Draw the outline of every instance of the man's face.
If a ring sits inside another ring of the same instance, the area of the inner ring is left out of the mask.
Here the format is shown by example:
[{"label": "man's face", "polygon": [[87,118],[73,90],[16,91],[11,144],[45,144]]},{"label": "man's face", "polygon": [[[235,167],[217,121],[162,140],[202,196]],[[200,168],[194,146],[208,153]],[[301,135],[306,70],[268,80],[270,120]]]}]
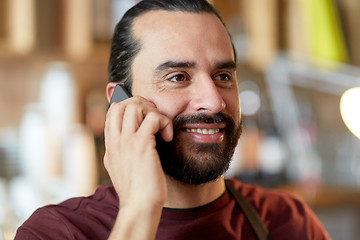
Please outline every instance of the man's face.
[{"label": "man's face", "polygon": [[227,168],[241,130],[238,91],[233,50],[230,39],[224,27],[218,18],[214,14],[159,11],[151,11],[136,18],[133,27],[134,38],[140,41],[141,49],[135,58],[132,67],[132,75],[133,79],[132,92],[134,96],[142,96],[155,104],[160,112],[174,121],[174,140],[168,144],[158,138],[157,146],[165,173],[179,180],[190,183],[201,183],[213,180],[220,176]]}]

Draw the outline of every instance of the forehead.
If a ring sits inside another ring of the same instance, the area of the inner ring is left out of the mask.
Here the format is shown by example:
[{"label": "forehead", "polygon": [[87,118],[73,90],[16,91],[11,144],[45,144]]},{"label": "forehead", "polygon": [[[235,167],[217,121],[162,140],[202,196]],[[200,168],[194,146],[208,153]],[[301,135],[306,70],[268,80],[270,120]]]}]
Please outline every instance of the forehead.
[{"label": "forehead", "polygon": [[177,11],[160,11],[150,11],[138,17],[133,24],[133,34],[135,38],[140,41],[141,49],[139,55],[149,55],[155,60],[158,58],[169,58],[173,59],[180,58],[190,58],[184,60],[192,60],[201,57],[210,61],[215,57],[225,61],[234,60],[232,44],[229,36],[221,21],[214,14],[208,13],[196,13]]}]

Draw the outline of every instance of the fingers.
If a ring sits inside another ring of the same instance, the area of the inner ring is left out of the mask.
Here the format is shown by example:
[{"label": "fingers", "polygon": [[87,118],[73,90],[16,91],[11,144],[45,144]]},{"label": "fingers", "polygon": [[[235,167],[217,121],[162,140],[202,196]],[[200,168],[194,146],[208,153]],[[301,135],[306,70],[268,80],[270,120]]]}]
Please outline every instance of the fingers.
[{"label": "fingers", "polygon": [[165,141],[172,141],[173,132],[172,123],[170,119],[164,115],[161,114],[153,103],[141,97],[134,97],[118,103],[112,103],[108,111],[106,119],[105,132],[105,136],[121,135],[126,136],[136,133],[145,135],[153,135],[159,132]]},{"label": "fingers", "polygon": [[[158,206],[163,206],[158,204],[165,202],[167,193],[165,173],[163,171],[158,153],[156,149],[156,142],[155,133],[160,132],[165,141],[171,141],[173,133],[172,121],[166,116],[160,113],[154,104],[141,97],[133,97],[118,103],[113,103],[109,109],[106,119],[105,132],[105,145],[106,151],[104,157],[104,165],[117,192],[121,200],[122,207],[133,204],[136,201],[141,201],[143,195],[147,196],[145,204],[152,203]],[[146,182],[146,188],[144,188],[144,182]]]},{"label": "fingers", "polygon": [[147,114],[147,115],[139,129],[138,133],[139,132],[145,135],[153,135],[159,132],[164,140],[168,142],[172,140],[173,136],[173,127],[172,122],[170,119],[163,115],[157,112],[151,112]]},{"label": "fingers", "polygon": [[122,133],[124,116],[126,110],[127,112],[130,108],[130,112],[133,114],[126,114],[131,116],[131,118],[125,127],[125,129],[129,127],[134,131],[136,129],[133,127],[131,127],[131,121],[135,127],[137,123],[134,123],[134,116],[135,112],[134,112],[136,108],[143,109],[155,108],[155,105],[148,101],[142,98],[138,97],[134,97],[123,101],[119,103],[114,103],[109,107],[106,118],[105,133],[108,128],[112,128],[112,131],[107,133],[112,134],[120,135],[118,134]]}]

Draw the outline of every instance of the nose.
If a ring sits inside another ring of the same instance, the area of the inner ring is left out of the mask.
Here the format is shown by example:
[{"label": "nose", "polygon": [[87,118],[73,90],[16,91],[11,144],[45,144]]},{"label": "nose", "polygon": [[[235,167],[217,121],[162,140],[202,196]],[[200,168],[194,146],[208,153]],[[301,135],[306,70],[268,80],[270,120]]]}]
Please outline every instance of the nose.
[{"label": "nose", "polygon": [[219,91],[220,90],[216,85],[211,77],[204,77],[199,79],[193,83],[194,87],[192,92],[193,94],[191,103],[192,109],[196,111],[200,111],[204,112],[208,114],[216,114],[222,111],[226,106],[225,102]]}]

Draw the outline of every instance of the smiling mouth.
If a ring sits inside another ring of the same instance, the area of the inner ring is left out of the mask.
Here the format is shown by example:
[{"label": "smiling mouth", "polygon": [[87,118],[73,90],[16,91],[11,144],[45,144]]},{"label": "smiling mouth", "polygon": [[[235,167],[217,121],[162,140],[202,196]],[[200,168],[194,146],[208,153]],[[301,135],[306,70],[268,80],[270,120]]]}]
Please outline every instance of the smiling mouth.
[{"label": "smiling mouth", "polygon": [[204,134],[209,135],[218,133],[222,131],[222,129],[218,128],[213,129],[199,128],[188,128],[184,129],[185,132],[194,133]]}]

